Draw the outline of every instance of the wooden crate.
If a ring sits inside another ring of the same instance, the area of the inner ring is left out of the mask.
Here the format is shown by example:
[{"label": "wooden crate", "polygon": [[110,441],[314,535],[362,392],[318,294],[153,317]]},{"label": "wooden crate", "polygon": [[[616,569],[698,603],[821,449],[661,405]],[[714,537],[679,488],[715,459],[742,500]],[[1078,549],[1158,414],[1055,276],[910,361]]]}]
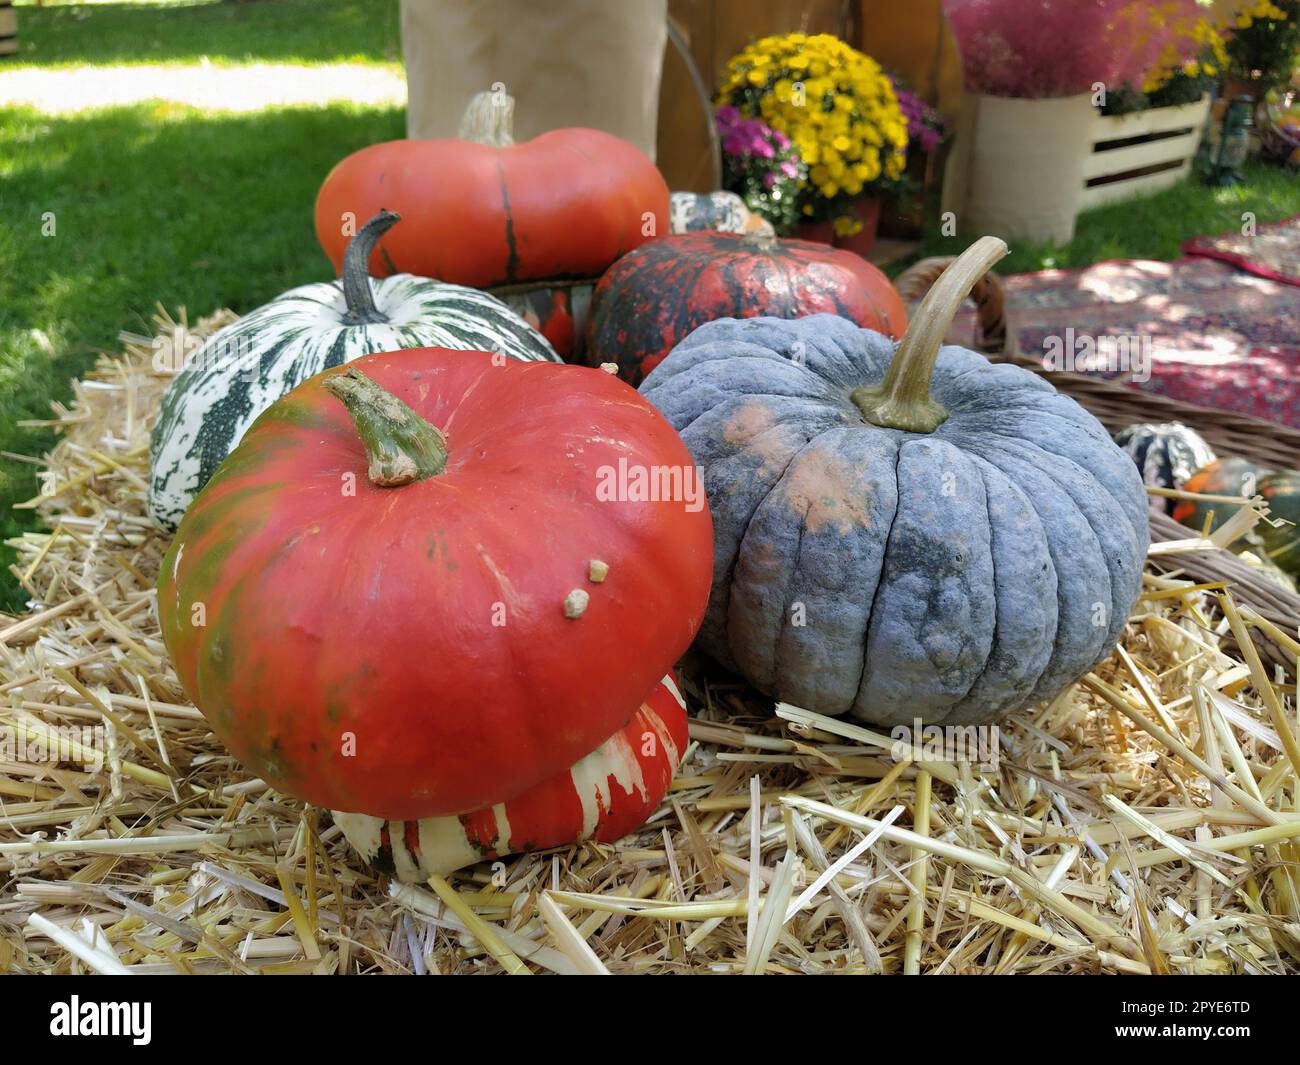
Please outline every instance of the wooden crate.
[{"label": "wooden crate", "polygon": [[1083,210],[1130,197],[1149,194],[1176,184],[1188,174],[1208,115],[1209,100],[1208,96],[1191,104],[1147,110],[1120,116],[1096,116],[1090,130],[1092,149],[1085,163],[1084,187],[1080,194],[1079,209]]}]

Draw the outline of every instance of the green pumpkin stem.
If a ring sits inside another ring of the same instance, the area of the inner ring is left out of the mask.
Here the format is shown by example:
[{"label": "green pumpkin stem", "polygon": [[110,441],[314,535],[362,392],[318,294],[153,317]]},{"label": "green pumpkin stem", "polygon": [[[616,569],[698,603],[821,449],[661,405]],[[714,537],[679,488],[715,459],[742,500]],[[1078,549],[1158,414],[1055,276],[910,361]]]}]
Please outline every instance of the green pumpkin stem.
[{"label": "green pumpkin stem", "polygon": [[513,129],[514,98],[499,87],[489,91],[476,93],[468,105],[461,119],[458,135],[459,139],[472,141],[496,147],[505,147],[514,144]]},{"label": "green pumpkin stem", "polygon": [[380,238],[400,220],[400,215],[386,210],[382,211],[365,223],[353,237],[345,250],[342,267],[342,284],[347,310],[343,317],[344,324],[351,325],[382,323],[388,320],[375,306],[369,276],[369,262],[373,251]]},{"label": "green pumpkin stem", "polygon": [[404,402],[355,368],[325,378],[321,385],[344,404],[355,424],[369,460],[368,477],[378,487],[397,487],[438,475],[445,467],[448,455],[446,439],[440,430],[422,418]]},{"label": "green pumpkin stem", "polygon": [[1009,251],[1005,242],[995,237],[986,236],[979,239],[951,263],[926,294],[897,348],[885,377],[880,386],[856,388],[850,396],[868,422],[876,425],[918,433],[931,433],[949,417],[946,409],[931,397],[930,388],[938,353],[955,315],[977,281]]}]

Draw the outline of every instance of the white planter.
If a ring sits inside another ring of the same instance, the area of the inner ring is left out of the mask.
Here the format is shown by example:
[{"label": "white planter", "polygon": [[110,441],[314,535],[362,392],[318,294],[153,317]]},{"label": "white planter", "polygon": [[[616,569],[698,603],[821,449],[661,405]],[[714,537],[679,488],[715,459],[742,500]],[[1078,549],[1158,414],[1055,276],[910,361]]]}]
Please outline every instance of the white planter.
[{"label": "white planter", "polygon": [[1095,113],[1088,94],[1069,97],[1031,100],[975,95],[971,102],[968,163],[965,210],[958,213],[957,224],[965,233],[994,235],[1010,240],[1069,242],[1073,236],[1079,193],[1090,148],[1089,132]]},{"label": "white planter", "polygon": [[1077,212],[1102,204],[1157,191],[1178,182],[1188,173],[1208,110],[1208,98],[1184,106],[1155,109],[1118,117],[1099,116],[1088,94],[1064,98],[1029,100],[967,94],[958,125],[958,135],[945,178],[943,210],[955,212],[958,229],[972,235],[994,234],[1008,240],[1067,242],[1073,238]]}]

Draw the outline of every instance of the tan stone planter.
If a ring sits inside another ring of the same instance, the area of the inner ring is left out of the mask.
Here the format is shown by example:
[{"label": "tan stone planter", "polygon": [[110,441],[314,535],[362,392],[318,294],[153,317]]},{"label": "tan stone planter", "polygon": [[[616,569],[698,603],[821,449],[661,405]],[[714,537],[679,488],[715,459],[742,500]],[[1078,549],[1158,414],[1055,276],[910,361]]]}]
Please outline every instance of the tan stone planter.
[{"label": "tan stone planter", "polygon": [[13,8],[11,0],[0,0],[0,55],[12,54],[17,52],[18,48],[17,25],[16,12]]}]

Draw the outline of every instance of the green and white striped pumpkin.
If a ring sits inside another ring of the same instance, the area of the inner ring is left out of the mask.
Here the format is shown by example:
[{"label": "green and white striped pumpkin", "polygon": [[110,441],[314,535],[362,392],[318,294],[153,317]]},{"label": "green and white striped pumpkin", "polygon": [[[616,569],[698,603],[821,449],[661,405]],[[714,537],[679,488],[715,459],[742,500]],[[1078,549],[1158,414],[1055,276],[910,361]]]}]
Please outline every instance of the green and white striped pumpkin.
[{"label": "green and white striped pumpkin", "polygon": [[429,346],[495,352],[524,361],[560,361],[549,342],[498,299],[478,290],[405,274],[371,280],[366,269],[376,242],[399,218],[385,211],[360,228],[346,251],[342,280],[310,284],[292,289],[211,336],[170,382],[151,436],[148,504],[151,515],[166,528],[174,529],[194,498],[253,422],[268,407],[307,378],[368,353]]},{"label": "green and white striped pumpkin", "polygon": [[[1133,458],[1147,486],[1179,490],[1197,470],[1215,461],[1216,455],[1208,443],[1194,430],[1178,422],[1158,424],[1145,423],[1126,426],[1114,435],[1113,440]],[[1150,509],[1172,515],[1176,500],[1153,495],[1148,500]]]}]

